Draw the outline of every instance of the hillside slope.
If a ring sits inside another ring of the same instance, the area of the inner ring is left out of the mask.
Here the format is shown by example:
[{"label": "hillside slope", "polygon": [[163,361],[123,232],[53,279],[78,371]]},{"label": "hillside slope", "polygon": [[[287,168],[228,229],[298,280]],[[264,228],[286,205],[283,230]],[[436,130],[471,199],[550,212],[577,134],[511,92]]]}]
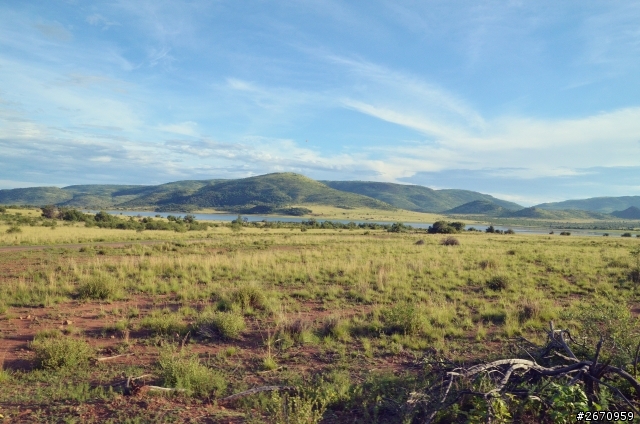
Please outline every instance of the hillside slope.
[{"label": "hillside slope", "polygon": [[265,175],[235,180],[229,180],[211,184],[201,188],[191,195],[180,198],[157,202],[161,205],[168,203],[174,203],[195,205],[199,207],[243,207],[253,205],[266,205],[279,206],[295,204],[319,204],[349,207],[366,207],[380,209],[392,209],[391,205],[369,197],[333,189],[322,183],[301,175],[292,173],[274,173]]},{"label": "hillside slope", "polygon": [[31,188],[24,188],[0,190],[0,204],[33,205],[58,204],[69,200],[73,198],[72,194],[57,187],[35,187]]},{"label": "hillside slope", "polygon": [[640,208],[640,196],[624,196],[620,197],[601,197],[573,200],[569,200],[560,202],[544,203],[536,206],[537,208],[549,210],[568,210],[573,209],[604,213],[610,213],[616,211],[621,211],[632,206]]},{"label": "hillside slope", "polygon": [[535,207],[528,208],[525,208],[518,211],[507,211],[501,214],[500,217],[517,218],[528,218],[552,220],[588,219],[611,219],[610,215],[587,211],[579,210],[546,210]]},{"label": "hillside slope", "polygon": [[390,204],[398,208],[422,212],[442,212],[476,200],[480,200],[492,202],[506,209],[513,210],[523,209],[521,205],[495,198],[492,196],[472,191],[451,189],[435,190],[423,186],[361,181],[321,181],[328,186],[338,190],[359,194],[377,199]]},{"label": "hillside slope", "polygon": [[506,212],[505,208],[502,207],[493,202],[488,201],[484,200],[476,200],[456,207],[448,210],[443,213],[448,214],[479,214],[490,215],[495,216],[500,215]]},{"label": "hillside slope", "polygon": [[613,216],[624,219],[640,220],[640,208],[633,206],[630,207],[622,211],[616,211],[611,213]]}]

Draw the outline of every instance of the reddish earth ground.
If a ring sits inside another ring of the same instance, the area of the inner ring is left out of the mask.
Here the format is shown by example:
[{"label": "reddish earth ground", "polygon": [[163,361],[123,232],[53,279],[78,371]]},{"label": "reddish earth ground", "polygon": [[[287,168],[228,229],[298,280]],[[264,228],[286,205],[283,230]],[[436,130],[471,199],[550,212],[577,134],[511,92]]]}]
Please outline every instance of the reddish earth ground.
[{"label": "reddish earth ground", "polygon": [[[107,357],[122,352],[123,335],[106,331],[109,324],[115,324],[122,311],[135,306],[143,317],[153,309],[166,308],[176,310],[182,305],[167,296],[132,296],[129,300],[106,303],[73,301],[46,307],[9,307],[0,317],[0,361],[8,372],[28,372],[35,367],[34,354],[29,345],[38,331],[53,329],[72,334],[80,334],[96,350],[98,357]],[[205,422],[235,423],[244,422],[245,408],[210,400],[192,399],[179,396],[159,396],[142,391],[132,396],[117,395],[111,398],[84,402],[72,401],[55,401],[30,403],[0,402],[0,422],[75,422],[120,422],[132,417],[142,418],[142,422]],[[312,375],[334,364],[338,354],[316,346],[295,346],[287,350],[286,360],[278,358],[279,369],[262,372],[261,363],[266,354],[265,340],[269,336],[260,323],[251,321],[242,339],[231,342],[198,340],[187,341],[188,349],[202,358],[213,358],[221,351],[232,346],[240,349],[228,360],[235,369],[234,377],[248,388],[278,384],[278,374],[284,370],[290,373]],[[0,255],[0,284],[14,282],[26,272],[49,267],[62,257],[73,256],[75,262],[87,261],[91,258],[46,246],[27,249],[4,249]],[[143,369],[152,374],[157,359],[159,338],[154,338],[145,330],[130,332],[127,355],[102,362],[100,367],[110,370]],[[401,353],[393,356],[366,358],[361,354],[354,360],[360,363],[362,372],[385,369],[398,373],[414,367],[415,357]],[[336,312],[326,309],[320,302],[306,301],[301,303],[301,311],[293,313],[291,318],[310,322],[319,321]],[[113,386],[121,388],[126,374],[109,382],[98,376],[91,382],[92,386]],[[349,310],[349,315],[365,313],[370,307],[356,306]],[[132,243],[116,243],[109,246],[124,247]],[[151,378],[146,384],[159,384]],[[352,347],[354,351],[360,349],[355,342]],[[119,260],[110,255],[109,260]]]}]

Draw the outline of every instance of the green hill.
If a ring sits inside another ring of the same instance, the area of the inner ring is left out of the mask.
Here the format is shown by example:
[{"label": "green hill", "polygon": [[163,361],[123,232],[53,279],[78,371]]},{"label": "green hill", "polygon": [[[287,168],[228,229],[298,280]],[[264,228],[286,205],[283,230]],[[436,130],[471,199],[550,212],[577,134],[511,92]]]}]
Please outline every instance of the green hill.
[{"label": "green hill", "polygon": [[546,210],[535,207],[528,208],[525,208],[518,211],[507,211],[500,215],[501,217],[516,218],[528,218],[552,220],[588,219],[612,219],[609,215],[594,212],[578,210]]},{"label": "green hill", "polygon": [[208,185],[198,190],[191,195],[158,202],[161,205],[168,203],[190,204],[200,207],[235,208],[259,205],[282,206],[294,204],[319,204],[350,207],[366,207],[380,209],[392,209],[391,205],[369,197],[333,189],[322,183],[298,174],[290,173],[275,173],[266,175],[235,180],[228,180]]},{"label": "green hill", "polygon": [[630,207],[622,211],[616,211],[611,213],[613,216],[624,219],[640,220],[640,208],[633,206]]},{"label": "green hill", "polygon": [[480,200],[492,202],[506,209],[513,210],[522,209],[520,205],[510,202],[501,200],[489,195],[471,191],[454,189],[434,190],[424,186],[360,181],[322,181],[328,186],[338,190],[359,194],[377,199],[399,208],[421,212],[432,212],[439,213],[476,200]]},{"label": "green hill", "polygon": [[500,206],[493,202],[484,200],[476,200],[456,207],[448,210],[443,213],[448,214],[479,214],[497,216],[507,212],[504,208]]},{"label": "green hill", "polygon": [[573,210],[575,209],[603,213],[610,213],[616,211],[621,211],[632,206],[640,208],[640,196],[625,196],[621,197],[600,197],[549,203],[545,203],[535,206],[538,208],[548,210]]},{"label": "green hill", "polygon": [[34,187],[32,188],[22,188],[16,189],[0,190],[0,204],[33,205],[56,204],[62,203],[73,198],[72,194],[57,187]]},{"label": "green hill", "polygon": [[186,180],[154,186],[150,186],[142,188],[118,191],[115,195],[122,196],[133,195],[133,199],[124,200],[117,205],[120,207],[131,207],[135,208],[149,206],[173,204],[179,204],[182,199],[193,194],[201,188],[221,182],[226,180]]}]

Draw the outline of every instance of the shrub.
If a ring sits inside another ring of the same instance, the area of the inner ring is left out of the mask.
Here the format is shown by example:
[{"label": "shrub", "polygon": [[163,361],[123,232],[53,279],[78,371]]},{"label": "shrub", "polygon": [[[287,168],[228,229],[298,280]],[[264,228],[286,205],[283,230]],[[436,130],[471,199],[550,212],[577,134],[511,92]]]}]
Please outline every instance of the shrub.
[{"label": "shrub", "polygon": [[431,234],[452,234],[461,232],[464,228],[465,224],[461,222],[436,221],[434,224],[427,229],[427,232]]},{"label": "shrub", "polygon": [[479,262],[479,267],[484,270],[489,269],[496,269],[497,267],[497,263],[492,259],[487,259]]},{"label": "shrub", "polygon": [[415,244],[416,245],[424,245],[425,243],[425,241],[421,239],[421,240],[416,241]]},{"label": "shrub", "polygon": [[188,394],[199,396],[209,396],[213,394],[219,395],[223,394],[226,388],[226,382],[224,376],[218,372],[209,368],[201,363],[197,356],[188,354],[184,349],[177,353],[174,347],[170,347],[161,351],[158,362],[159,374],[163,382],[163,386],[185,389]]},{"label": "shrub", "polygon": [[326,319],[325,320],[321,331],[323,335],[331,336],[338,340],[345,341],[349,340],[350,336],[350,328],[348,321],[339,317],[335,316],[331,316]]},{"label": "shrub", "polygon": [[231,296],[232,302],[240,305],[242,309],[246,309],[250,308],[262,310],[266,308],[266,297],[263,291],[257,287],[253,286],[244,286],[235,291]]},{"label": "shrub", "polygon": [[421,310],[414,304],[406,302],[408,303],[399,303],[390,308],[383,310],[381,314],[381,318],[385,325],[385,331],[392,334],[397,333],[409,335],[414,335],[423,332],[426,322]]},{"label": "shrub", "polygon": [[386,231],[390,232],[394,232],[397,233],[409,231],[410,227],[405,225],[405,224],[399,222],[395,222],[397,223],[392,224],[390,228]]},{"label": "shrub", "polygon": [[460,245],[460,244],[459,240],[454,237],[448,237],[442,240],[441,240],[440,244],[446,246],[455,246]]},{"label": "shrub", "polygon": [[158,310],[154,310],[148,315],[142,319],[140,324],[142,328],[148,329],[157,335],[164,336],[174,335],[176,334],[181,335],[186,334],[188,327],[183,321],[180,316],[167,310],[162,311]]},{"label": "shrub", "polygon": [[504,276],[494,276],[486,282],[487,287],[492,290],[496,291],[500,291],[505,289],[509,286],[509,281],[508,277]]},{"label": "shrub", "polygon": [[508,229],[504,232],[504,234],[508,234],[512,235],[516,233],[515,232],[513,229],[510,228]]},{"label": "shrub", "polygon": [[570,236],[571,234],[571,232],[569,232],[563,231],[565,232],[561,232],[560,235],[563,236]]},{"label": "shrub", "polygon": [[82,299],[107,300],[113,299],[117,293],[117,289],[113,281],[109,276],[103,275],[94,275],[78,287],[78,297]]},{"label": "shrub", "polygon": [[609,235],[609,233],[604,233],[603,235],[604,237],[608,237]]},{"label": "shrub", "polygon": [[624,233],[620,236],[623,237],[632,237],[632,234],[628,232]]},{"label": "shrub", "polygon": [[8,234],[21,233],[22,231],[22,230],[19,226],[15,225],[12,226],[6,230],[7,235]]},{"label": "shrub", "polygon": [[196,327],[203,336],[212,338],[219,337],[227,339],[236,339],[240,338],[241,334],[246,328],[246,324],[243,316],[233,312],[216,312],[212,313],[206,313],[201,316],[196,323]]},{"label": "shrub", "polygon": [[67,368],[76,369],[86,367],[93,354],[92,348],[88,345],[86,341],[65,337],[44,337],[37,338],[30,344],[35,353],[36,363],[39,368],[55,370]]},{"label": "shrub", "polygon": [[0,213],[4,214],[4,212],[5,214],[7,210],[6,207],[0,206]]}]

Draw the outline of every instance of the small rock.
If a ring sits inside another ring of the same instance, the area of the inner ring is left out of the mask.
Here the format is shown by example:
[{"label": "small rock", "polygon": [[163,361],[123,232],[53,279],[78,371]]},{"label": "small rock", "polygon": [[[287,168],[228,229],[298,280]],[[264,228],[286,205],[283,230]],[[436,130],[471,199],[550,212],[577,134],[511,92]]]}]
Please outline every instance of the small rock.
[{"label": "small rock", "polygon": [[63,323],[63,325],[71,325],[73,322],[70,320],[65,320]]}]

